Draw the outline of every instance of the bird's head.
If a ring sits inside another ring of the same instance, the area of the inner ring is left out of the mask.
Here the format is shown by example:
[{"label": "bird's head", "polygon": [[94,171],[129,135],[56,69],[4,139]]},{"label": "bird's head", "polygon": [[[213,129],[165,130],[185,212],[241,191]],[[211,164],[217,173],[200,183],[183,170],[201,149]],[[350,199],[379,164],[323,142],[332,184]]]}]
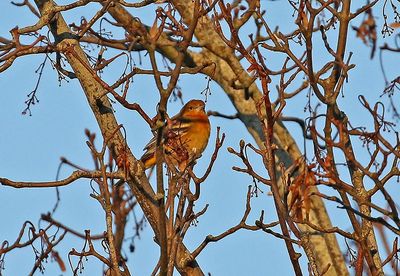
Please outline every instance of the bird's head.
[{"label": "bird's head", "polygon": [[182,109],[181,114],[182,116],[187,117],[203,115],[206,115],[205,108],[205,103],[201,100],[190,100]]}]

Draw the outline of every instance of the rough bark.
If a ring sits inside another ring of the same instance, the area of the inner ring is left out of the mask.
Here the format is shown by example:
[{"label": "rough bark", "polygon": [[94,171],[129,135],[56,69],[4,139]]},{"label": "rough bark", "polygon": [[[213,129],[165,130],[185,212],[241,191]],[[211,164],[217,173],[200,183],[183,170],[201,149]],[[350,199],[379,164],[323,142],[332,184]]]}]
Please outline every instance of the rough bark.
[{"label": "rough bark", "polygon": [[[192,53],[191,55],[196,65],[200,64],[206,60],[210,60],[216,64],[216,70],[214,73],[209,69],[204,70],[204,73],[210,76],[221,86],[232,102],[238,113],[240,119],[246,127],[257,143],[260,148],[264,146],[264,140],[260,123],[257,115],[255,102],[261,98],[261,93],[255,84],[250,84],[250,77],[230,48],[226,46],[220,37],[216,32],[211,21],[207,18],[202,18],[198,27],[196,30],[195,35],[199,43],[204,46],[203,50],[199,53]],[[329,264],[330,266],[325,275],[349,275],[348,270],[343,256],[334,234],[325,234],[318,235],[311,235],[310,240],[319,271],[323,271]],[[283,124],[275,124],[274,131],[275,142],[279,147],[279,151],[277,151],[278,163],[282,162],[288,167],[303,156],[302,155],[294,139],[287,130]],[[321,198],[314,196],[311,201],[310,221],[314,224],[330,229],[332,225],[324,204]],[[173,3],[185,20],[192,18],[192,3],[184,0],[174,0]],[[243,87],[248,87],[248,93],[250,98],[246,100],[245,89],[236,89],[231,86],[237,79]],[[303,232],[307,232],[312,230],[307,226],[298,225]]]},{"label": "rough bark", "polygon": [[[72,34],[61,14],[59,13],[53,17],[48,26],[54,37],[57,44],[57,50],[64,54],[81,85],[86,97],[104,138],[109,140],[108,146],[114,156],[118,156],[121,151],[126,149],[126,154],[129,165],[129,178],[127,182],[141,207],[156,236],[158,236],[158,225],[159,217],[155,193],[150,184],[142,167],[125,144],[123,136],[121,132],[114,132],[118,128],[118,124],[112,110],[110,102],[106,96],[104,87],[94,78],[92,74],[82,62],[89,64],[85,54],[80,46],[76,36]],[[179,272],[183,275],[204,275],[197,263],[191,256],[189,251],[185,247],[181,241],[176,259],[176,266]],[[34,0],[41,14],[48,14],[54,8],[55,4],[52,0]]]},{"label": "rough bark", "polygon": [[[241,64],[230,48],[226,46],[214,29],[210,19],[203,17],[195,32],[196,38],[204,47],[200,53],[193,53],[189,52],[184,64],[189,67],[200,65],[206,61],[213,61],[216,65],[216,71],[209,68],[204,69],[203,73],[213,78],[223,89],[238,112],[239,117],[259,146],[263,147],[263,138],[260,122],[257,116],[255,102],[261,98],[261,94],[256,85],[251,83],[251,78]],[[109,102],[106,97],[99,98],[106,90],[94,79],[92,75],[72,53],[66,53],[66,57],[81,84],[86,96],[104,137],[110,137],[118,125],[111,110]],[[320,271],[325,269],[329,263],[330,267],[325,275],[348,275],[347,268],[334,234],[310,235],[310,241],[313,246],[312,250]],[[142,169],[131,153],[129,151],[130,174],[131,178],[128,183],[157,235],[157,223],[158,217],[157,204],[154,200],[154,193]],[[277,155],[279,162],[283,162],[288,167],[299,159],[302,155],[295,141],[283,124],[276,124],[274,128],[275,143],[280,147]],[[73,50],[82,60],[86,60],[85,54],[79,46],[79,42],[75,39],[59,13],[49,26],[58,43],[58,48],[62,51],[67,47],[73,46]],[[124,26],[128,32],[134,33],[139,28],[143,28],[140,22],[136,20],[120,5],[116,4],[108,10],[116,21]],[[193,275],[202,275],[201,270],[181,243],[177,256],[177,267],[182,274]],[[312,197],[312,208],[310,214],[310,221],[314,224],[328,228],[332,226],[323,202],[319,197]],[[173,61],[178,56],[177,51],[173,46],[167,46],[168,39],[162,35],[158,43],[158,51]],[[191,1],[178,0],[172,2],[186,21],[192,18],[193,5]],[[119,149],[124,148],[124,139],[118,131],[110,140],[109,145],[110,149],[118,156]],[[54,2],[35,0],[42,13],[47,9],[51,9]],[[236,89],[232,86],[236,80],[246,89]],[[300,229],[305,232],[309,231],[308,227],[299,224]]]}]

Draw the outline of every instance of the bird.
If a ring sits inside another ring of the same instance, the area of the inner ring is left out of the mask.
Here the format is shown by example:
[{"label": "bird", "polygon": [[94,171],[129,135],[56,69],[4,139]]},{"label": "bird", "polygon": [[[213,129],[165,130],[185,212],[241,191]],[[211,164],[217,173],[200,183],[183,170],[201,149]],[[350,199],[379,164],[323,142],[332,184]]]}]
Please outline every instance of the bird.
[{"label": "bird", "polygon": [[[163,135],[163,145],[164,159],[167,164],[171,164],[182,172],[194,161],[199,158],[205,149],[208,143],[211,128],[209,120],[205,110],[205,103],[201,100],[192,99],[181,108],[180,112],[167,121]],[[156,163],[156,137],[153,137],[144,148],[145,152],[141,158],[145,168],[146,169],[152,168]]]}]

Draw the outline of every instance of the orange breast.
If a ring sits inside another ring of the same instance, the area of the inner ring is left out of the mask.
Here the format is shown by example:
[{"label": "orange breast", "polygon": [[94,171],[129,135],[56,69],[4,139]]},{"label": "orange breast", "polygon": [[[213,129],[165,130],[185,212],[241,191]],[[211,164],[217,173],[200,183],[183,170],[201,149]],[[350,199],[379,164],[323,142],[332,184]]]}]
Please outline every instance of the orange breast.
[{"label": "orange breast", "polygon": [[196,158],[202,154],[206,147],[207,146],[210,134],[210,126],[209,122],[202,121],[200,122],[196,122],[192,124],[192,125],[185,136],[187,142],[185,146],[187,150],[191,153],[192,157]]}]

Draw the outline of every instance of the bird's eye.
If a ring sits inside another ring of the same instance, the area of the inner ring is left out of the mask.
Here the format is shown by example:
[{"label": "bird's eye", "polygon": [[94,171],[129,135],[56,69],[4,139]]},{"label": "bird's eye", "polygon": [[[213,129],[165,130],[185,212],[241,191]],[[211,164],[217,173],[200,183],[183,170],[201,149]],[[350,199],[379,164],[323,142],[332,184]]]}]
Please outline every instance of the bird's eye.
[{"label": "bird's eye", "polygon": [[192,110],[195,108],[192,106],[190,106],[189,109]]}]

